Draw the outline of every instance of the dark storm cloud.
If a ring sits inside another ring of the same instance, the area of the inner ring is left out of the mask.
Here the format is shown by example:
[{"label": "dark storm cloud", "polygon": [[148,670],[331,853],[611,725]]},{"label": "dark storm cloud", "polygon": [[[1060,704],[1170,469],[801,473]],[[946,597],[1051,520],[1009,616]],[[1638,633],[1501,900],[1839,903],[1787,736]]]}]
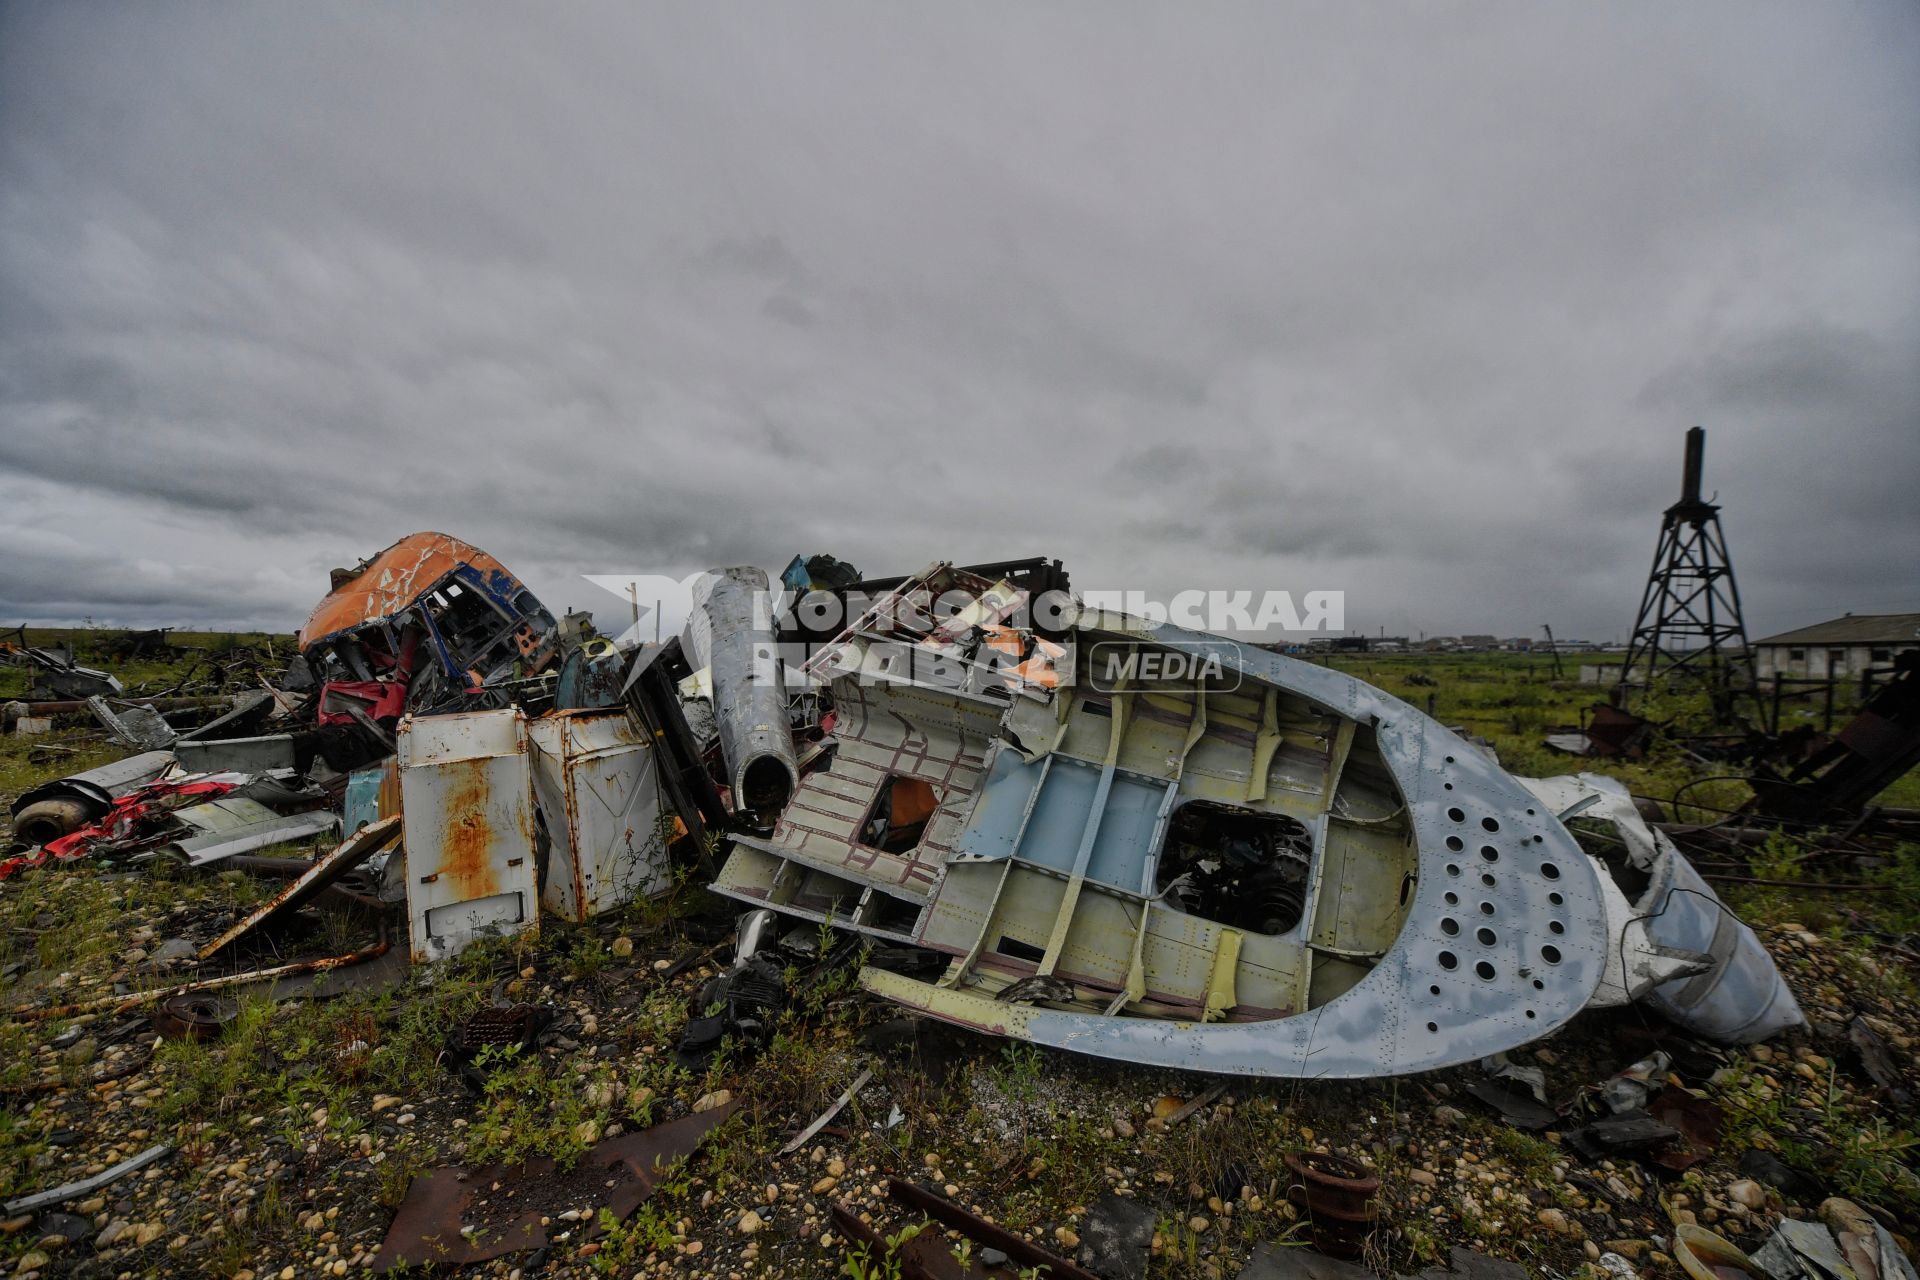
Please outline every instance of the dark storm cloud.
[{"label": "dark storm cloud", "polygon": [[493,550],[557,605],[595,603],[579,572],[667,572],[827,550],[875,572],[1041,551],[1067,560],[1083,587],[1346,589],[1354,627],[1618,635],[1628,626],[1661,509],[1677,496],[1681,432],[1700,422],[1755,629],[1773,631],[1845,609],[1920,608],[1920,359],[1920,14],[1883,5],[1350,6],[720,9],[11,5],[0,9],[0,602],[7,618],[297,624],[327,572],[417,528],[443,528]]}]

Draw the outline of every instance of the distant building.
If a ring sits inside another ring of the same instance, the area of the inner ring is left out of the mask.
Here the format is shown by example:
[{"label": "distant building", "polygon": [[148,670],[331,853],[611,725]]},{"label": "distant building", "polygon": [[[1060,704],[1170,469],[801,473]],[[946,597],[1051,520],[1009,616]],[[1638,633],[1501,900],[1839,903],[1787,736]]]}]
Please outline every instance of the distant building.
[{"label": "distant building", "polygon": [[1751,642],[1757,679],[1764,682],[1779,677],[1818,679],[1858,677],[1870,668],[1889,668],[1897,654],[1920,648],[1920,613],[1880,615],[1845,615],[1839,618]]},{"label": "distant building", "polygon": [[1493,650],[1501,646],[1498,638],[1490,634],[1463,634],[1458,641],[1458,645],[1461,649],[1481,651]]}]

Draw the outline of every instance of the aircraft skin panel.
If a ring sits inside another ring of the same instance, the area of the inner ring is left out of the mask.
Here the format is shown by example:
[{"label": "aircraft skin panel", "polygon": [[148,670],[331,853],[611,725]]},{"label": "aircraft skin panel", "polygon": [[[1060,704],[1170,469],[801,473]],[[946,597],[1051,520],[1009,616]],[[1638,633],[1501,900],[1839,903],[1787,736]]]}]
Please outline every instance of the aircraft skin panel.
[{"label": "aircraft skin panel", "polygon": [[[1607,919],[1594,865],[1542,803],[1490,759],[1411,706],[1344,673],[1180,628],[1105,615],[1095,624],[1100,630],[1171,649],[1216,654],[1246,686],[1272,686],[1372,731],[1376,752],[1404,805],[1416,852],[1412,879],[1389,887],[1324,855],[1319,861],[1321,884],[1307,904],[1316,925],[1330,908],[1323,950],[1311,951],[1337,988],[1364,962],[1373,966],[1347,990],[1302,1013],[1255,1022],[1203,1023],[1181,1019],[1124,1017],[1003,1002],[965,988],[942,988],[870,970],[862,979],[869,989],[942,1018],[1062,1048],[1151,1065],[1262,1076],[1355,1077],[1423,1071],[1471,1061],[1548,1034],[1585,1006],[1605,971]],[[1345,862],[1366,858],[1370,840],[1347,840]],[[1390,932],[1384,955],[1371,954]],[[1390,814],[1352,814],[1378,822]],[[1318,840],[1330,839],[1323,819]]]}]

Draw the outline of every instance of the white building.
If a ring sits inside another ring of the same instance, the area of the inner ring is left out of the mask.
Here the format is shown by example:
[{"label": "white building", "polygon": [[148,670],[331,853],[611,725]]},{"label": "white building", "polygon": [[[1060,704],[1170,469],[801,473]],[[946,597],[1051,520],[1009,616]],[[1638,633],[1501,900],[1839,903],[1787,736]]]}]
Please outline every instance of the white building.
[{"label": "white building", "polygon": [[1751,642],[1757,679],[1764,683],[1778,676],[1804,679],[1857,678],[1869,668],[1889,669],[1897,653],[1920,649],[1920,613],[1846,616]]}]

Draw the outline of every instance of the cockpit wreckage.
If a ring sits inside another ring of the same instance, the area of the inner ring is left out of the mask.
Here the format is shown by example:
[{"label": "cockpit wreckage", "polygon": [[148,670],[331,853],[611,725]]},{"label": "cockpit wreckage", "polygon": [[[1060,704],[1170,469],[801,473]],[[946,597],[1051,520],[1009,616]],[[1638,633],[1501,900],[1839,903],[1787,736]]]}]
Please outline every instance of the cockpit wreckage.
[{"label": "cockpit wreckage", "polygon": [[[1617,783],[1594,775],[1524,780],[1421,711],[1349,675],[1243,642],[1083,606],[1056,561],[960,567],[941,561],[910,577],[868,582],[827,556],[789,566],[780,602],[759,569],[718,569],[697,584],[686,638],[622,647],[549,613],[498,561],[444,534],[416,534],[343,575],[300,637],[313,681],[272,781],[292,794],[336,788],[346,840],[333,873],[406,910],[413,959],[440,960],[482,933],[537,929],[542,910],[579,920],[669,886],[676,864],[706,867],[712,889],[756,914],[824,924],[913,964],[871,962],[859,975],[867,991],[924,1015],[986,1032],[1133,1063],[1252,1076],[1364,1078],[1476,1061],[1546,1035],[1586,1008],[1642,1001],[1693,1033],[1732,1044],[1759,1040],[1803,1020],[1766,952]],[[141,797],[194,784],[178,762],[136,781]],[[86,831],[58,834],[65,850],[87,844]]]}]

